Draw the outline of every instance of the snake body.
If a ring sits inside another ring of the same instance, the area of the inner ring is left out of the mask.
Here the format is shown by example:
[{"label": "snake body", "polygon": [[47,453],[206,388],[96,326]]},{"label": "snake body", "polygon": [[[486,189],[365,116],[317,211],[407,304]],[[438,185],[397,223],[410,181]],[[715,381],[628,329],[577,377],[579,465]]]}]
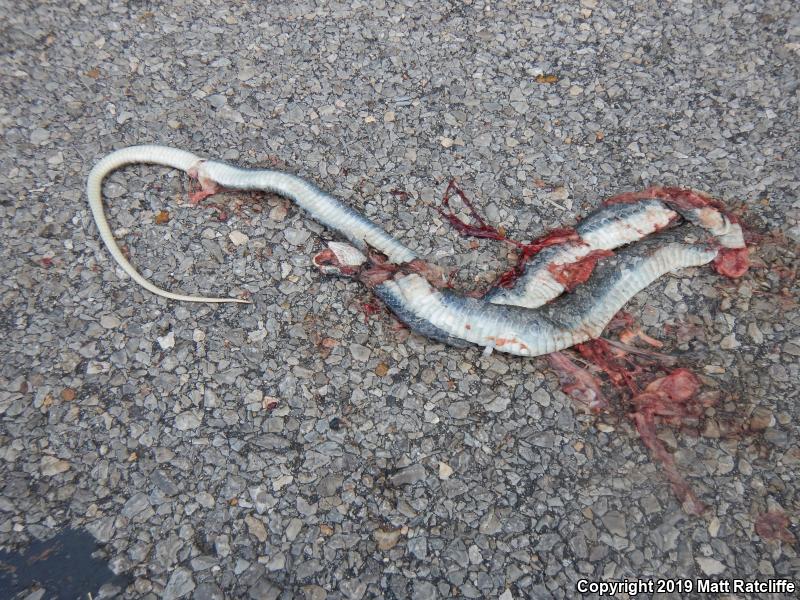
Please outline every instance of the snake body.
[{"label": "snake body", "polygon": [[315,220],[339,233],[358,248],[372,247],[389,257],[391,261],[400,263],[413,261],[416,257],[413,252],[372,222],[351,208],[297,176],[266,169],[246,169],[211,160],[206,160],[180,149],[154,145],[140,145],[117,150],[99,161],[91,171],[87,180],[87,195],[90,208],[102,239],[115,261],[139,285],[157,295],[179,301],[220,303],[225,302],[247,302],[240,299],[182,295],[161,289],[145,279],[125,257],[118,246],[104,214],[102,199],[102,182],[109,173],[125,165],[139,163],[167,166],[192,174],[203,184],[215,184],[228,189],[273,192],[290,199],[296,204],[310,213]]},{"label": "snake body", "polygon": [[511,305],[535,308],[548,302],[562,294],[566,287],[553,272],[553,266],[573,264],[593,252],[614,250],[667,227],[678,219],[678,215],[658,200],[650,199],[633,204],[621,204],[596,210],[580,222],[575,229],[579,239],[543,249],[526,267],[524,273],[511,289],[496,288],[486,296],[489,301],[496,304]]},{"label": "snake body", "polygon": [[665,231],[621,251],[600,264],[589,281],[570,294],[564,295],[544,306],[534,309],[519,306],[495,304],[485,299],[470,298],[449,290],[437,290],[422,276],[415,274],[401,274],[375,287],[375,292],[398,317],[421,334],[452,345],[462,345],[466,342],[507,353],[524,356],[536,356],[558,351],[599,336],[617,312],[636,294],[664,274],[682,268],[707,264],[717,256],[717,249],[705,244],[684,242],[687,235],[700,233],[691,227]]},{"label": "snake body", "polygon": [[[223,188],[272,192],[288,198],[324,225],[342,235],[351,245],[332,243],[328,252],[334,262],[324,270],[357,276],[370,260],[367,256],[373,249],[384,255],[390,268],[378,279],[369,281],[370,287],[402,321],[421,334],[457,346],[473,344],[513,354],[531,356],[551,353],[598,336],[617,312],[639,291],[667,272],[717,260],[724,249],[746,252],[740,226],[723,211],[701,199],[689,202],[658,191],[624,199],[595,211],[575,227],[580,239],[542,250],[511,289],[500,289],[479,300],[437,287],[418,270],[409,270],[403,266],[422,262],[415,253],[367,218],[301,178],[274,170],[241,168],[218,161],[202,159],[184,150],[146,145],[117,150],[97,163],[88,176],[87,189],[89,204],[100,235],[115,261],[135,282],[155,294],[174,300],[201,302],[247,302],[236,298],[189,296],[163,290],[142,277],[120,251],[103,212],[102,183],[106,175],[124,165],[134,163],[158,164],[180,169],[197,178],[205,189]],[[639,241],[600,263],[590,280],[571,294],[560,296],[567,286],[553,276],[553,267],[573,264],[595,251],[607,251]],[[671,228],[682,219],[692,222],[685,227]]]}]

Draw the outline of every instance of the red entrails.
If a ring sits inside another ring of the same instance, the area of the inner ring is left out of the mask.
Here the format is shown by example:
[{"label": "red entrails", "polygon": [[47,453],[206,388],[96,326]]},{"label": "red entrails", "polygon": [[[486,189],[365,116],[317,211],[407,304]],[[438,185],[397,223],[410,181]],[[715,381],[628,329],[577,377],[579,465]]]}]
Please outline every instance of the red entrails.
[{"label": "red entrails", "polygon": [[[661,348],[665,345],[660,341],[648,335],[639,327],[624,328],[619,335],[620,342],[623,344],[629,344],[637,339],[646,343],[655,348]],[[640,350],[638,352],[646,353],[657,356],[659,354],[648,351]]]},{"label": "red entrails", "polygon": [[634,396],[631,400],[637,411],[661,418],[672,423],[675,417],[686,418],[690,417],[697,418],[703,414],[704,406],[696,397],[701,385],[700,381],[696,375],[686,368],[679,368],[672,371],[669,375],[657,379],[649,383],[643,392]]},{"label": "red entrails", "polygon": [[684,509],[688,514],[700,515],[707,509],[706,505],[699,499],[683,476],[679,472],[674,457],[658,438],[653,417],[638,412],[631,415],[641,440],[650,451],[652,456],[661,466],[675,494],[681,502]]},{"label": "red entrails", "polygon": [[561,244],[571,241],[580,241],[580,237],[574,229],[568,228],[563,228],[559,229],[555,229],[529,243],[524,243],[509,239],[504,240],[522,249],[515,265],[500,275],[489,288],[501,287],[507,289],[512,287],[516,281],[524,272],[525,265],[542,250],[547,247]]},{"label": "red entrails", "polygon": [[623,310],[621,310],[615,315],[606,327],[605,332],[615,331],[619,329],[632,327],[636,325],[636,320],[633,315]]},{"label": "red entrails", "polygon": [[[213,181],[198,177],[197,181],[201,187],[194,191],[190,191],[189,198],[191,204],[196,205],[206,198],[211,196],[219,192],[221,188]],[[196,172],[189,171],[189,175],[193,178],[191,181],[195,181],[194,177],[197,177]],[[190,186],[194,186],[190,182]]]},{"label": "red entrails", "polygon": [[589,279],[597,263],[601,258],[613,256],[613,252],[609,250],[594,250],[577,261],[572,263],[556,265],[552,264],[548,266],[548,270],[558,282],[562,284],[566,290],[570,292]]},{"label": "red entrails", "polygon": [[379,285],[392,278],[397,271],[380,266],[373,266],[362,269],[358,274],[358,278],[369,290],[373,289]]},{"label": "red entrails", "polygon": [[[487,239],[500,240],[507,240],[504,230],[487,225],[474,206],[464,193],[457,185],[454,179],[451,179],[445,192],[442,198],[442,204],[444,208],[436,207],[441,216],[448,220],[451,225],[461,234],[467,236]],[[463,221],[450,209],[451,192],[455,192],[470,212],[476,224],[470,224]],[[445,207],[449,211],[444,211]]]},{"label": "red entrails", "polygon": [[[599,408],[610,407],[603,396],[602,381],[591,372],[598,369],[606,374],[609,383],[618,389],[623,388],[622,398],[630,407],[628,415],[654,461],[660,464],[674,492],[687,512],[691,514],[701,514],[706,508],[680,473],[673,456],[657,436],[657,424],[662,423],[677,426],[699,421],[703,416],[707,407],[715,404],[716,396],[709,394],[700,394],[700,380],[690,370],[679,368],[648,383],[642,392],[635,378],[646,372],[624,350],[624,344],[611,344],[604,340],[594,340],[573,347],[589,364],[586,368],[576,365],[563,353],[548,354],[548,360],[561,379],[563,391],[575,400],[578,407],[583,408],[591,401],[600,398]],[[628,319],[621,319],[619,325],[628,324]],[[631,347],[631,352],[637,353],[635,347]]]},{"label": "red entrails", "polygon": [[602,370],[606,374],[613,385],[617,387],[626,386],[632,394],[637,394],[640,390],[633,377],[641,372],[641,368],[629,361],[625,361],[625,355],[621,353],[616,353],[606,341],[601,339],[594,339],[577,345],[573,348],[585,359]]},{"label": "red entrails", "polygon": [[373,315],[379,313],[381,309],[381,305],[375,300],[373,299],[366,302],[361,303],[360,307],[364,315],[364,322],[368,323],[369,318]]},{"label": "red entrails", "polygon": [[738,249],[726,248],[720,248],[717,256],[714,261],[714,269],[721,275],[732,278],[737,278],[743,276],[748,270],[750,266],[749,253],[749,249],[747,247]]},{"label": "red entrails", "polygon": [[197,191],[189,193],[189,200],[192,205],[196,205],[203,201],[206,198],[214,194],[214,192],[209,190],[204,190],[202,189]]},{"label": "red entrails", "polygon": [[694,493],[685,478],[679,473],[673,456],[656,436],[656,421],[664,421],[671,424],[679,424],[688,419],[698,419],[703,415],[705,407],[711,404],[714,400],[699,398],[698,394],[701,384],[697,376],[687,369],[679,368],[667,375],[651,382],[642,393],[636,395],[630,400],[635,409],[630,415],[643,442],[649,449],[654,459],[661,463],[674,492],[683,504],[685,510],[691,514],[702,514],[706,507]]},{"label": "red entrails", "polygon": [[561,383],[563,392],[573,399],[579,408],[586,412],[597,413],[610,406],[602,391],[600,380],[593,375],[587,370],[578,366],[563,352],[555,352],[547,355],[549,363],[558,376]]},{"label": "red entrails", "polygon": [[[656,348],[661,348],[665,345],[660,341],[646,334],[636,322],[635,318],[629,313],[625,311],[621,311],[616,314],[605,328],[605,332],[608,333],[619,331],[619,342],[626,346],[638,339]],[[666,355],[661,355],[640,349],[636,348],[636,353],[662,357],[668,359],[673,358]],[[671,364],[675,360],[669,360]]]},{"label": "red entrails", "polygon": [[316,254],[312,259],[313,264],[319,268],[323,269],[328,266],[335,268],[338,273],[347,276],[353,276],[358,273],[359,267],[341,264],[341,263],[335,253],[331,249],[326,248]]},{"label": "red entrails", "polygon": [[452,287],[452,281],[455,276],[455,272],[448,272],[439,266],[417,258],[401,266],[401,270],[408,273],[414,273],[422,276],[433,286],[437,288],[443,288]]},{"label": "red entrails", "polygon": [[[507,237],[506,232],[501,228],[493,227],[487,224],[461,189],[456,185],[455,180],[451,180],[442,198],[442,205],[449,210],[437,207],[437,211],[460,233],[465,236],[503,241],[513,245],[520,249],[520,253],[514,266],[501,274],[490,287],[490,289],[497,287],[511,288],[524,271],[524,265],[546,247],[557,245],[570,241],[580,241],[580,237],[574,229],[570,228],[555,229],[528,243],[523,242]],[[450,200],[454,192],[458,195],[470,212],[475,222],[471,224],[463,221],[450,209]]]},{"label": "red entrails", "polygon": [[[194,187],[194,181],[199,182],[200,188],[194,191],[190,191],[189,196],[190,204],[197,206],[205,199],[220,192],[222,188],[214,182],[198,176],[196,170],[190,170],[188,175],[192,178],[190,181],[190,187]],[[205,207],[216,211],[216,217],[218,221],[223,222],[228,220],[229,216],[227,212],[219,204],[213,203],[206,203]]]}]

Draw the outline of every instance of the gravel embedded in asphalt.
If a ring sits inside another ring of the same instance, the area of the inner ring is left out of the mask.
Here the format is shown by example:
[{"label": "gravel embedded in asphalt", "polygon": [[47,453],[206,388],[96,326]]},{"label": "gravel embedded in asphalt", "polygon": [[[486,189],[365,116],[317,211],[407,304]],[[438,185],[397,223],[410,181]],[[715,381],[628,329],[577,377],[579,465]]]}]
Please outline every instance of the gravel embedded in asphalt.
[{"label": "gravel embedded in asphalt", "polygon": [[[0,367],[0,544],[14,551],[67,527],[90,531],[112,570],[130,577],[128,588],[104,586],[99,597],[150,598],[307,598],[574,597],[576,581],[658,577],[799,578],[797,542],[774,540],[756,522],[770,511],[785,511],[798,529],[800,311],[797,302],[800,29],[793,3],[601,3],[388,3],[262,5],[177,2],[160,9],[147,3],[53,3],[6,7],[0,39],[2,202],[2,363]],[[663,278],[633,300],[627,309],[723,399],[701,435],[663,428],[660,436],[709,510],[703,518],[686,516],[624,414],[577,415],[544,361],[452,348],[397,331],[385,313],[363,318],[369,294],[352,281],[321,276],[309,259],[332,234],[275,196],[224,193],[192,208],[186,176],[160,167],[136,166],[111,174],[103,191],[112,228],[139,270],[160,287],[187,293],[252,295],[253,305],[191,305],[165,301],[138,288],[115,265],[100,241],[83,190],[93,163],[116,148],[155,142],[247,166],[270,166],[301,175],[363,212],[422,255],[459,271],[462,284],[483,285],[508,264],[507,248],[482,240],[474,249],[442,220],[434,207],[453,177],[490,221],[523,239],[575,221],[608,195],[656,184],[690,186],[746,208],[745,219],[760,235],[755,268],[741,280],[723,280],[707,268]],[[748,422],[755,433],[725,438],[717,426],[729,414]]]}]

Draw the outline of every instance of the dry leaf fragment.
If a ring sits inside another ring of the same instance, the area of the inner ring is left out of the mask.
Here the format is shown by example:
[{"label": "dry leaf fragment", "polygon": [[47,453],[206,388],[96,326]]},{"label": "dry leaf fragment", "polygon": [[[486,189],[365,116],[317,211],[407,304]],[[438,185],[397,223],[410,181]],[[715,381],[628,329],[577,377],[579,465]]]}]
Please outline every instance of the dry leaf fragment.
[{"label": "dry leaf fragment", "polygon": [[536,77],[535,80],[537,83],[544,84],[553,84],[558,81],[558,77],[553,74],[541,74]]},{"label": "dry leaf fragment", "polygon": [[379,550],[384,551],[391,549],[397,544],[401,536],[401,530],[388,531],[380,530],[376,530],[374,534],[375,539],[378,545]]}]

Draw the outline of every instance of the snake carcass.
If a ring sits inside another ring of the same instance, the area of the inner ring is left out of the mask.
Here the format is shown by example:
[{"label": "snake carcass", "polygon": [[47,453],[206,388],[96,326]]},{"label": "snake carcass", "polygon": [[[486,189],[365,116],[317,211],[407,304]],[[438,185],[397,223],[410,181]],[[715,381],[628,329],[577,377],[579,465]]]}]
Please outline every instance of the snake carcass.
[{"label": "snake carcass", "polygon": [[[289,199],[317,221],[342,235],[349,243],[332,242],[312,259],[322,272],[354,277],[369,287],[402,322],[423,335],[458,347],[473,344],[492,350],[525,356],[544,355],[598,337],[615,314],[636,294],[665,273],[713,262],[719,273],[736,278],[745,272],[748,264],[747,249],[740,224],[720,203],[701,193],[679,188],[654,188],[613,197],[579,223],[570,239],[543,249],[525,267],[519,278],[508,288],[496,288],[478,299],[449,288],[444,271],[428,262],[363,215],[299,177],[274,170],[241,168],[217,160],[205,160],[185,150],[144,144],[115,151],[98,162],[88,176],[87,191],[90,207],[102,239],[114,259],[135,282],[153,293],[174,300],[198,302],[248,302],[238,298],[188,296],[161,289],[143,277],[125,257],[116,242],[103,212],[102,183],[107,174],[129,163],[146,163],[172,167],[184,171],[199,181],[202,190],[193,196],[195,202],[222,189],[271,191]],[[588,264],[588,271],[576,287],[573,275]]]}]

